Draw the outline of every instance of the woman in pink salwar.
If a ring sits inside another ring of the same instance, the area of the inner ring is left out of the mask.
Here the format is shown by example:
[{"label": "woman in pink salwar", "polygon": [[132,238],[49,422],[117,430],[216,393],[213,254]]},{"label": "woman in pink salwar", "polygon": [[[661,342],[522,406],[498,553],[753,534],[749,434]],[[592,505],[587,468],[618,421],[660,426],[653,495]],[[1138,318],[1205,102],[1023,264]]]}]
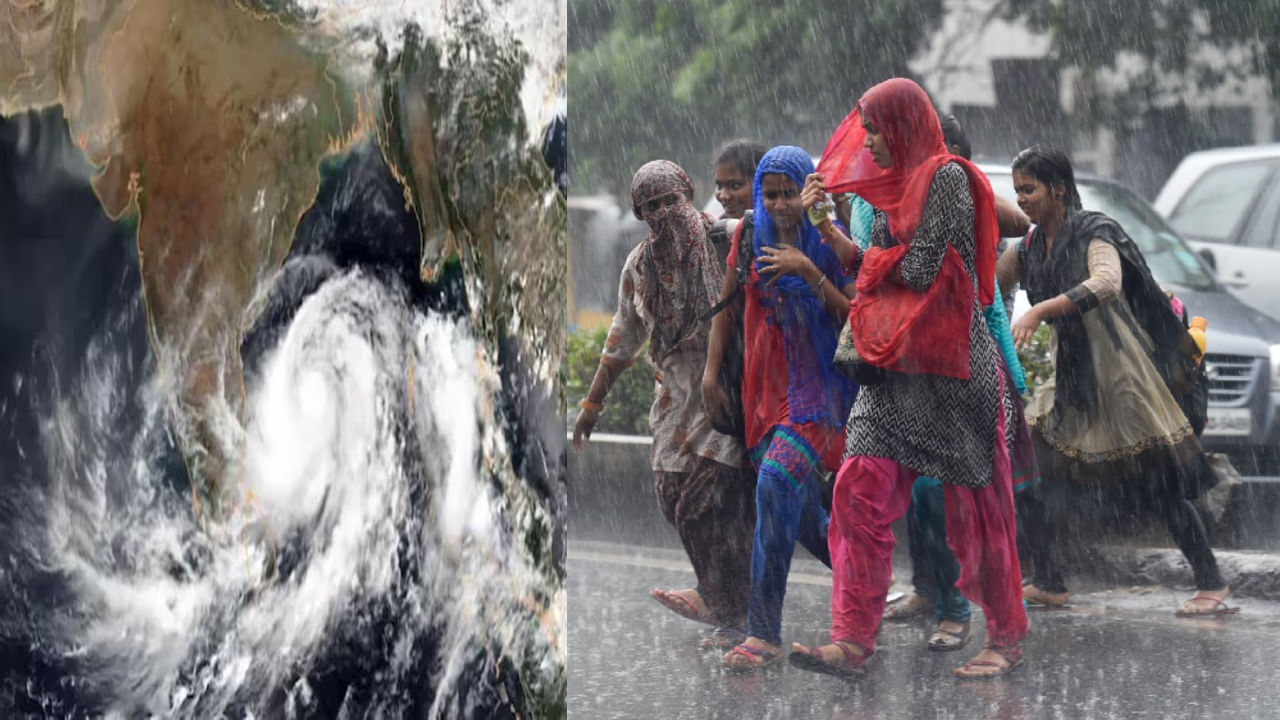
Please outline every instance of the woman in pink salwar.
[{"label": "woman in pink salwar", "polygon": [[[1009,455],[1017,401],[999,369],[1000,355],[985,324],[982,307],[993,301],[997,234],[992,192],[985,176],[970,163],[947,152],[938,118],[925,92],[911,80],[893,78],[868,90],[829,144],[819,168],[831,192],[854,192],[877,208],[870,247],[865,253],[843,245],[835,249],[859,279],[849,322],[860,357],[879,372],[879,382],[863,384],[846,426],[845,460],[837,476],[828,536],[833,570],[831,644],[811,648],[795,643],[789,660],[799,668],[846,677],[861,675],[872,653],[890,581],[894,537],[890,526],[909,509],[913,481],[922,474],[940,479],[944,485],[947,540],[961,567],[957,588],[985,611],[988,638],[985,649],[955,672],[960,677],[992,677],[1005,674],[1020,662],[1027,622],[1022,600]],[[913,329],[928,334],[900,347],[867,344],[870,331],[885,326],[886,317],[875,317],[876,298],[918,298],[928,315]]]}]

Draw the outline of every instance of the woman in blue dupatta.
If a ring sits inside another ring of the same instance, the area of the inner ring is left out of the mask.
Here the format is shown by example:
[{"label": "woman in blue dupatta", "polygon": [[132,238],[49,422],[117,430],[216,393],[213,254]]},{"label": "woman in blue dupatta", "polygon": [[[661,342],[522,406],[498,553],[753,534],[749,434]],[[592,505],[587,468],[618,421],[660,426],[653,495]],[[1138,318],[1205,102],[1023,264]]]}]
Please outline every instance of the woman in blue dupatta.
[{"label": "woman in blue dupatta", "polygon": [[[760,161],[753,181],[753,256],[743,311],[744,365],[742,394],[747,448],[758,473],[756,496],[757,515],[752,557],[747,640],[724,655],[723,663],[734,670],[755,670],[781,661],[781,612],[790,562],[797,541],[829,566],[826,532],[828,517],[821,504],[819,471],[835,471],[841,463],[844,423],[857,388],[834,367],[832,358],[853,289],[834,252],[824,244],[801,205],[800,195],[806,176],[814,171],[810,155],[799,147],[781,146],[771,149]],[[703,400],[713,414],[726,402],[717,382],[722,354],[734,318],[729,312],[715,316],[703,383]],[[744,235],[741,223],[734,237],[722,297],[729,298],[737,289],[737,249]]]}]

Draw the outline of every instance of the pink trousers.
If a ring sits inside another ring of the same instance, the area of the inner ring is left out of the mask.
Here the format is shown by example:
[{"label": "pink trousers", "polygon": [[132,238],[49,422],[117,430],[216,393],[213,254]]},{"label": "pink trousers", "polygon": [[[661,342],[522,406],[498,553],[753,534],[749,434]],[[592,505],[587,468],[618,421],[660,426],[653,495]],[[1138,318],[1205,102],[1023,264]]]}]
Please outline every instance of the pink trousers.
[{"label": "pink trousers", "polygon": [[[891,525],[907,511],[911,501],[911,487],[919,474],[890,459],[855,455],[845,460],[836,477],[828,537],[833,573],[831,640],[853,642],[869,653],[873,650],[889,587],[894,536]],[[989,646],[1006,647],[1018,644],[1027,633],[1027,619],[1022,599],[1009,454],[1005,444],[1001,412],[996,442],[992,483],[980,490],[945,484],[946,539],[961,568],[956,586],[965,597],[978,604],[985,614]]]}]

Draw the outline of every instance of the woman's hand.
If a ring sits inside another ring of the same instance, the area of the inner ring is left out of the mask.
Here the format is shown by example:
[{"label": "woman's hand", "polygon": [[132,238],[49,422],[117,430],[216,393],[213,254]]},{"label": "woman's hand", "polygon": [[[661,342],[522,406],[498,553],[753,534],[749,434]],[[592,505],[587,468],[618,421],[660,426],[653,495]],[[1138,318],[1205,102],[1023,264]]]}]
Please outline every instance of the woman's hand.
[{"label": "woman's hand", "polygon": [[820,271],[804,253],[794,246],[786,246],[782,248],[767,247],[761,248],[764,254],[756,259],[760,264],[759,274],[773,274],[767,283],[773,285],[782,275],[793,274],[800,276],[807,281],[812,277],[816,277]]},{"label": "woman's hand", "polygon": [[1017,349],[1022,349],[1030,344],[1036,331],[1042,322],[1041,311],[1034,305],[1011,326],[1011,334]]},{"label": "woman's hand", "polygon": [[719,384],[717,377],[704,373],[701,385],[701,398],[703,408],[710,418],[727,419],[729,402],[727,396]]},{"label": "woman's hand", "polygon": [[589,438],[599,417],[599,413],[585,408],[580,411],[574,428],[573,441],[573,446],[575,450],[580,450],[584,444]]},{"label": "woman's hand", "polygon": [[819,173],[812,173],[807,176],[804,187],[801,193],[802,206],[806,212],[815,205],[826,200],[826,194],[823,175]]}]

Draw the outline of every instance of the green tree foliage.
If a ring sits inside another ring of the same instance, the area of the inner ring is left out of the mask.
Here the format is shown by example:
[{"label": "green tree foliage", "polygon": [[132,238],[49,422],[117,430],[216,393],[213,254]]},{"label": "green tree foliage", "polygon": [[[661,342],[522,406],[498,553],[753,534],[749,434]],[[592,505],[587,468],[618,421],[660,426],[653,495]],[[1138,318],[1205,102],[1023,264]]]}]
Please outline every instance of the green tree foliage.
[{"label": "green tree foliage", "polygon": [[799,0],[768,4],[743,0],[636,0],[624,3],[607,0],[569,0],[569,84],[576,118],[571,153],[577,189],[589,192],[601,187],[623,195],[635,168],[654,157],[666,157],[682,164],[696,178],[710,178],[712,153],[721,141],[744,134],[769,144],[796,143],[818,154],[832,131],[868,86],[892,76],[909,74],[906,62],[924,48],[943,15],[943,0]]},{"label": "green tree foliage", "polygon": [[[640,359],[624,372],[610,390],[605,402],[605,408],[595,428],[596,432],[642,435],[649,435],[649,413],[654,397],[654,371],[647,361]],[[570,399],[568,423],[571,430],[578,413],[577,401],[584,398],[596,371],[607,334],[606,327],[594,330],[583,330],[571,333],[568,338],[565,387],[566,397]]]},{"label": "green tree foliage", "polygon": [[[1147,104],[1157,88],[1157,74],[1173,80],[1185,90],[1214,88],[1230,75],[1258,74],[1268,79],[1273,89],[1280,86],[1280,0],[1003,0],[1006,18],[1025,19],[1031,28],[1051,33],[1055,57],[1081,69],[1087,82],[1101,69],[1116,67],[1119,54],[1130,52],[1149,62],[1149,71],[1131,79],[1129,92],[1084,110],[1093,120],[1122,121]],[[1206,48],[1243,53],[1247,63],[1223,63],[1199,52]]]}]

